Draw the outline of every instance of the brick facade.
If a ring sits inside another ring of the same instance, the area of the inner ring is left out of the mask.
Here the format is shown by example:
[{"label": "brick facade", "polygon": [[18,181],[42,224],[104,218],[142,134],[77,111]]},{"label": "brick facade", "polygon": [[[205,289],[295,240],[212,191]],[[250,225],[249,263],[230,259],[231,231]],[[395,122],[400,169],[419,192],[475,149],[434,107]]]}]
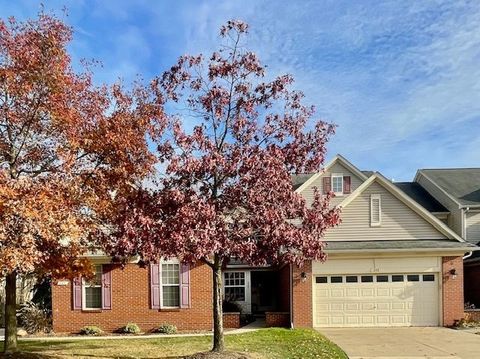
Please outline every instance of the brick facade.
[{"label": "brick facade", "polygon": [[469,302],[471,304],[475,304],[476,308],[480,308],[480,264],[477,263],[476,265],[464,265],[464,286],[465,302]]},{"label": "brick facade", "polygon": [[[443,326],[451,326],[464,317],[463,279],[463,261],[461,256],[456,257],[442,257],[442,264],[443,290],[442,294],[443,310]],[[456,272],[456,277],[449,272],[453,270]]]},{"label": "brick facade", "polygon": [[130,322],[134,322],[145,332],[151,331],[163,323],[175,324],[179,330],[212,330],[212,277],[210,268],[204,264],[193,265],[190,272],[191,284],[191,297],[190,308],[171,310],[158,310],[150,309],[150,295],[149,268],[141,268],[135,264],[127,264],[125,268],[115,267],[112,271],[112,310],[84,311],[72,309],[72,287],[71,283],[65,286],[52,284],[53,329],[56,333],[63,332],[77,333],[84,325],[98,325],[102,330],[113,332]]},{"label": "brick facade", "polygon": [[290,327],[290,313],[288,312],[266,312],[265,315],[265,326],[268,327]]},{"label": "brick facade", "polygon": [[[301,267],[293,265],[293,276],[292,280],[293,284],[293,312],[292,314],[294,327],[305,327],[310,328],[313,326],[312,305],[312,264],[310,260]],[[303,271],[306,275],[306,279],[304,280],[300,277]]]},{"label": "brick facade", "polygon": [[240,314],[239,312],[237,313],[223,313],[223,324],[224,328],[233,329],[235,329],[240,328],[241,324],[240,318]]}]

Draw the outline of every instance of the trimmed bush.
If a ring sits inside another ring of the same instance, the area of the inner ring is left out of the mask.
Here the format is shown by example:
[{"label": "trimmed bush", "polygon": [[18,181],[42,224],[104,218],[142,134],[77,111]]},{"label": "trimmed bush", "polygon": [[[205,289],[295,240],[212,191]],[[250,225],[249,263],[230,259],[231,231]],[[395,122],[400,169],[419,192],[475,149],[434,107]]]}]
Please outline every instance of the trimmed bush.
[{"label": "trimmed bush", "polygon": [[47,333],[51,331],[52,325],[52,320],[49,311],[43,309],[38,306],[32,302],[28,302],[23,304],[17,312],[17,316],[19,320],[19,324],[25,329],[28,334],[43,333]]},{"label": "trimmed bush", "polygon": [[175,325],[166,323],[164,323],[158,327],[156,331],[157,333],[168,334],[174,334],[177,332],[177,328]]},{"label": "trimmed bush", "polygon": [[87,326],[84,326],[84,327],[80,329],[80,334],[83,335],[88,335],[93,336],[102,334],[103,332],[99,327],[91,325]]},{"label": "trimmed bush", "polygon": [[141,331],[140,327],[135,323],[127,323],[127,325],[122,328],[121,331],[122,333],[129,334],[139,334]]}]

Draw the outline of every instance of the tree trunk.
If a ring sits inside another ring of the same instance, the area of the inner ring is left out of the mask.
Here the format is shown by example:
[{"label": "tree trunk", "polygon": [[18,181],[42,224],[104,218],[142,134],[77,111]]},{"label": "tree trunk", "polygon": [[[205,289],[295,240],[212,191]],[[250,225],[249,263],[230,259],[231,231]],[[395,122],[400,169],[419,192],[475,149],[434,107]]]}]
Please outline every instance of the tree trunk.
[{"label": "tree trunk", "polygon": [[4,353],[14,353],[17,349],[17,330],[16,307],[16,283],[17,275],[15,271],[10,273],[6,275],[5,294],[6,298],[5,303],[5,332]]},{"label": "tree trunk", "polygon": [[222,296],[222,278],[221,261],[217,258],[215,258],[215,262],[213,268],[213,312],[214,326],[213,347],[212,351],[217,352],[223,351],[225,346],[224,342],[223,323]]}]

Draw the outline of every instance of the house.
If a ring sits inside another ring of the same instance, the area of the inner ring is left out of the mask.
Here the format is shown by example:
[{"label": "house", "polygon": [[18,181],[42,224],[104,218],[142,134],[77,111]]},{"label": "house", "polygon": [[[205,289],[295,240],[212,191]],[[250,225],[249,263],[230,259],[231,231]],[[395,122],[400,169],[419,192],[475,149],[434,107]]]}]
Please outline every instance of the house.
[{"label": "house", "polygon": [[[328,261],[324,262],[308,261],[301,267],[285,265],[278,267],[251,267],[232,261],[224,270],[224,297],[238,302],[246,313],[265,314],[267,325],[286,325],[298,327],[450,326],[463,317],[463,255],[477,248],[445,224],[445,208],[426,191],[417,185],[396,185],[377,172],[361,171],[343,157],[338,154],[326,167],[324,172],[292,177],[294,189],[311,202],[315,187],[324,193],[335,192],[332,204],[342,207],[342,224],[326,233]],[[145,267],[130,262],[124,269],[110,263],[110,258],[99,255],[90,257],[96,265],[97,279],[88,283],[80,279],[70,282],[65,280],[54,283],[52,287],[53,319],[55,332],[77,332],[82,326],[95,324],[105,330],[114,331],[129,322],[135,322],[144,330],[150,330],[165,322],[175,324],[180,330],[210,330],[212,326],[211,312],[212,300],[212,277],[209,267],[200,263],[190,266],[172,260]],[[226,326],[235,325],[227,313],[225,319]]]},{"label": "house", "polygon": [[[480,245],[480,168],[454,168],[452,169],[422,169],[417,171],[414,181],[423,188],[444,206],[446,215],[443,220],[460,236],[470,243],[476,245]],[[464,262],[464,288],[465,302],[473,305],[477,308],[480,308],[480,252],[475,252],[466,256]]]}]

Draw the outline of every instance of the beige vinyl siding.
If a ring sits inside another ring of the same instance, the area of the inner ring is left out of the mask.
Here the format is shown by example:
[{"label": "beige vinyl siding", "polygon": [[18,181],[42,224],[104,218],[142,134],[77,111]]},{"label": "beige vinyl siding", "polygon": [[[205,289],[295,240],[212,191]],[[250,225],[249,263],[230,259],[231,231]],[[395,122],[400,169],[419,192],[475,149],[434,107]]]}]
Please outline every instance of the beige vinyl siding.
[{"label": "beige vinyl siding", "polygon": [[[308,204],[312,204],[314,193],[314,186],[323,193],[323,182],[322,178],[331,176],[332,173],[339,174],[343,174],[343,176],[351,176],[351,192],[355,191],[364,181],[351,172],[346,168],[337,162],[332,165],[329,170],[316,179],[309,187],[305,189],[302,193]],[[332,199],[331,204],[334,206],[338,204],[343,201],[348,194],[342,196],[338,196]]]},{"label": "beige vinyl siding", "polygon": [[466,217],[466,240],[472,243],[476,243],[480,242],[480,212],[467,212]]},{"label": "beige vinyl siding", "polygon": [[[339,226],[328,231],[325,237],[326,241],[354,241],[377,240],[401,240],[424,239],[442,239],[447,238],[410,208],[389,192],[382,186],[376,182],[374,182],[342,210],[341,216],[342,222]],[[370,199],[372,195],[381,195],[381,225],[376,227],[370,226]]]}]

